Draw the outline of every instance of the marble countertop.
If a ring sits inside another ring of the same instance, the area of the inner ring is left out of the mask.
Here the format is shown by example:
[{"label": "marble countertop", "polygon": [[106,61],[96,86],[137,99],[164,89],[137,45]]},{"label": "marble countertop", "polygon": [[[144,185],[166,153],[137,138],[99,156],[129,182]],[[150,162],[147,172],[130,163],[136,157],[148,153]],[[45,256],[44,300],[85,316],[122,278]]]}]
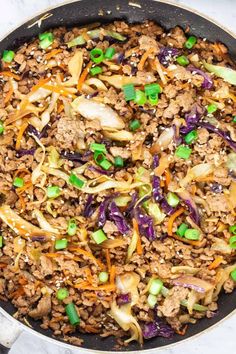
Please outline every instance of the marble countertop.
[{"label": "marble countertop", "polygon": [[[222,354],[222,352],[227,354],[235,351],[235,343],[232,335],[235,331],[236,323],[236,314],[218,325],[214,328],[205,333],[167,349],[155,350],[160,354],[181,354],[185,353],[192,354],[200,354],[204,353],[211,354]],[[0,37],[2,37],[11,30],[15,28],[29,17],[42,10],[43,11],[48,7],[65,2],[61,0],[0,0],[1,9],[0,20]],[[235,0],[180,0],[174,1],[174,3],[182,4],[197,10],[213,18],[232,31],[236,33],[236,11]],[[13,345],[10,354],[77,354],[77,350],[72,351],[51,343],[32,334],[24,332],[20,334],[17,340]],[[0,327],[2,331],[4,325],[0,318]]]}]

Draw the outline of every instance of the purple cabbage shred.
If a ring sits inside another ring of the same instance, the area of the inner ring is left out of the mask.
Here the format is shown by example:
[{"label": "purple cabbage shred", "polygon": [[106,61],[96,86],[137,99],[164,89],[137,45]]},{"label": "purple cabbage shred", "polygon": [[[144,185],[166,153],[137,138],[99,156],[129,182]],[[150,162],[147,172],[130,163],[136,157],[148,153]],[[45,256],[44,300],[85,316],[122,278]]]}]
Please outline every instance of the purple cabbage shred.
[{"label": "purple cabbage shred", "polygon": [[28,134],[36,136],[39,139],[44,138],[48,136],[47,131],[47,130],[49,127],[49,125],[47,125],[43,128],[41,132],[36,129],[33,125],[29,124],[27,131],[28,131]]},{"label": "purple cabbage shred", "polygon": [[125,294],[119,294],[116,298],[116,302],[118,306],[121,306],[127,304],[131,302],[131,294],[129,293]]},{"label": "purple cabbage shred", "polygon": [[180,132],[183,134],[187,134],[194,129],[195,129],[198,124],[200,119],[202,116],[204,112],[204,110],[200,105],[196,104],[194,104],[190,112],[185,115],[186,125],[187,126],[183,126],[180,128]]},{"label": "purple cabbage shred", "polygon": [[164,321],[157,317],[155,321],[147,323],[144,324],[142,329],[143,337],[146,339],[150,339],[156,337],[172,338],[174,334],[174,330],[167,324]]},{"label": "purple cabbage shred", "polygon": [[37,149],[34,148],[30,149],[21,149],[16,152],[16,157],[20,157],[28,155],[34,155],[34,154],[36,150]]},{"label": "purple cabbage shred", "polygon": [[177,48],[169,47],[161,47],[160,52],[158,55],[158,58],[161,64],[166,67],[169,66],[170,63],[173,58],[174,57],[178,55],[179,51]]},{"label": "purple cabbage shred", "polygon": [[91,217],[94,212],[94,209],[92,205],[93,201],[93,196],[90,194],[87,199],[83,213],[84,217]]},{"label": "purple cabbage shred", "polygon": [[130,229],[126,221],[124,216],[119,209],[114,201],[113,201],[109,204],[108,208],[109,214],[109,220],[113,221],[117,227],[120,233],[125,234],[127,234],[128,233]]},{"label": "purple cabbage shred", "polygon": [[137,221],[139,229],[141,235],[143,235],[150,241],[152,241],[156,239],[156,233],[155,235],[154,225],[152,217],[151,217],[144,213],[140,207],[136,207],[134,211],[134,215]]},{"label": "purple cabbage shred", "polygon": [[236,152],[236,142],[232,140],[232,139],[229,132],[227,130],[227,132],[220,129],[209,123],[205,122],[200,122],[199,125],[200,126],[208,130],[209,131],[214,133],[223,138],[234,151]]},{"label": "purple cabbage shred", "polygon": [[188,70],[193,73],[196,73],[202,76],[204,79],[202,86],[202,88],[210,90],[213,86],[213,81],[209,75],[207,73],[202,70],[195,67],[191,65],[190,64],[187,68],[187,70]]}]

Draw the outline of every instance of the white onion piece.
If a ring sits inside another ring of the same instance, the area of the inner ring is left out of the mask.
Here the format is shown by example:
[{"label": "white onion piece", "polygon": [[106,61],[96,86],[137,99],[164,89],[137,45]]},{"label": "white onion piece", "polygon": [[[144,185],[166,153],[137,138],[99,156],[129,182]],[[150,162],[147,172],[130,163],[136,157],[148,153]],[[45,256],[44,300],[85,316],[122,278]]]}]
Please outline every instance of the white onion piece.
[{"label": "white onion piece", "polygon": [[119,130],[124,129],[125,125],[123,121],[113,109],[106,105],[95,101],[91,99],[87,99],[82,96],[75,99],[72,103],[72,109],[80,114],[85,118],[89,120],[97,120],[100,122],[101,126],[104,130]]},{"label": "white onion piece", "polygon": [[103,75],[99,75],[99,79],[107,82],[111,85],[118,89],[122,89],[123,85],[130,84],[136,85],[140,85],[142,84],[142,80],[141,79],[134,76],[130,76],[118,75],[107,76]]},{"label": "white onion piece", "polygon": [[227,168],[232,171],[236,172],[236,153],[232,152],[233,153],[228,154],[226,164]]},{"label": "white onion piece", "polygon": [[234,181],[232,181],[230,185],[229,191],[229,195],[228,196],[231,208],[232,209],[234,209],[236,206],[236,182]]},{"label": "white onion piece", "polygon": [[151,149],[152,153],[158,153],[158,152],[166,150],[170,145],[173,141],[174,136],[175,132],[173,127],[172,127],[164,130],[158,138],[156,142],[152,147]]},{"label": "white onion piece", "polygon": [[39,101],[44,99],[48,97],[52,92],[49,90],[45,89],[41,87],[42,88],[40,88],[34,92],[29,94],[28,100],[32,103],[33,102]]},{"label": "white onion piece", "polygon": [[140,281],[140,277],[137,273],[133,272],[128,272],[124,274],[116,277],[116,283],[117,287],[121,292],[121,293],[125,294],[129,292],[131,293],[131,301],[132,299],[131,305],[136,305],[139,299],[138,289],[138,285]]},{"label": "white onion piece", "polygon": [[195,166],[188,171],[187,174],[180,182],[181,187],[186,187],[190,182],[194,180],[197,181],[208,176],[212,173],[214,172],[214,165],[210,163],[203,163]]},{"label": "white onion piece", "polygon": [[64,82],[63,83],[64,86],[69,86],[77,84],[83,67],[83,52],[81,51],[79,51],[74,54],[74,55],[70,60],[68,64],[68,70],[71,75],[71,77],[68,81]]},{"label": "white onion piece", "polygon": [[57,234],[59,234],[59,231],[55,228],[50,225],[40,210],[34,208],[33,215],[37,220],[41,229]]},{"label": "white onion piece", "polygon": [[202,279],[197,278],[192,276],[186,275],[187,276],[182,276],[178,278],[173,280],[172,283],[177,286],[183,286],[181,287],[189,288],[201,293],[204,293],[210,290],[214,287],[214,285]]},{"label": "white onion piece", "polygon": [[232,249],[226,241],[222,239],[215,237],[213,241],[213,243],[211,247],[211,251],[212,250],[216,252],[219,252],[223,254],[228,254],[228,255],[232,253]]},{"label": "white onion piece", "polygon": [[108,91],[108,90],[104,83],[100,80],[96,78],[91,78],[87,80],[86,79],[85,84],[86,84],[90,86],[95,86],[98,91]]},{"label": "white onion piece", "polygon": [[112,132],[108,131],[104,131],[104,136],[111,139],[111,140],[120,141],[129,141],[133,140],[133,134],[131,132],[124,130],[119,130],[121,131]]}]

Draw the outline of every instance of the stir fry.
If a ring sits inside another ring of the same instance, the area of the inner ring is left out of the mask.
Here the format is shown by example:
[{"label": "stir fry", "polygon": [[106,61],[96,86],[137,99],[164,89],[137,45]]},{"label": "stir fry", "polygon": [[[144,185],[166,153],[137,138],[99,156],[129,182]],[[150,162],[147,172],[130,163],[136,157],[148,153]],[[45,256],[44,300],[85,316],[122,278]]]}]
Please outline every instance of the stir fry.
[{"label": "stir fry", "polygon": [[184,335],[189,326],[204,317],[210,318],[217,315],[217,301],[221,292],[232,293],[236,283],[236,127],[236,67],[225,46],[220,43],[211,43],[177,27],[167,32],[157,24],[150,22],[132,25],[122,22],[116,22],[102,26],[98,24],[73,29],[59,28],[43,33],[16,50],[5,50],[2,54],[0,78],[0,282],[0,296],[2,300],[11,301],[16,308],[15,317],[30,325],[31,319],[40,319],[42,328],[52,330],[54,334],[73,344],[82,345],[81,333],[92,333],[105,337],[114,335],[121,346],[135,340],[142,345],[144,341],[154,337],[170,338],[174,335]]}]

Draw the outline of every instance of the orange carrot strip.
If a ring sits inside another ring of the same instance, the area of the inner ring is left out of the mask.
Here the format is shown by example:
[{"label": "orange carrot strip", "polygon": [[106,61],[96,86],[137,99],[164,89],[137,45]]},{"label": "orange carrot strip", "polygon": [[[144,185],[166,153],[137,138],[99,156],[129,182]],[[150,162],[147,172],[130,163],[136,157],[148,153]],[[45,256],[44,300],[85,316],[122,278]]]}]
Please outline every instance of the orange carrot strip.
[{"label": "orange carrot strip", "polygon": [[165,176],[165,183],[167,189],[171,181],[171,174],[169,170],[170,169],[166,169],[164,172]]},{"label": "orange carrot strip", "polygon": [[218,256],[208,267],[209,270],[211,270],[215,269],[222,263],[223,259],[223,257],[222,256]]},{"label": "orange carrot strip", "polygon": [[9,83],[10,87],[8,92],[4,99],[4,104],[7,104],[11,99],[14,91],[12,83],[9,81]]},{"label": "orange carrot strip", "polygon": [[167,232],[169,236],[172,236],[173,234],[173,224],[176,218],[182,214],[185,210],[182,206],[180,209],[179,209],[174,213],[170,216],[167,227]]},{"label": "orange carrot strip", "polygon": [[205,241],[206,240],[198,241],[194,241],[187,239],[183,237],[180,237],[175,234],[171,234],[173,235],[168,235],[171,237],[177,240],[190,245],[198,247],[202,247],[204,245]]},{"label": "orange carrot strip", "polygon": [[142,245],[141,242],[141,237],[140,235],[137,221],[134,218],[133,221],[133,227],[136,232],[136,233],[138,236],[137,244],[136,248],[137,252],[138,255],[142,255],[143,251]]},{"label": "orange carrot strip", "polygon": [[38,83],[31,88],[31,93],[36,91],[43,86],[48,83],[51,79],[51,77],[47,77],[49,78],[44,78],[39,80]]},{"label": "orange carrot strip", "polygon": [[0,269],[6,268],[7,266],[7,264],[5,263],[0,263]]},{"label": "orange carrot strip", "polygon": [[80,284],[76,284],[75,287],[76,288],[83,290],[104,291],[114,291],[116,290],[116,286],[114,284],[110,284],[98,286],[97,287],[91,286],[87,285],[89,286],[80,286]]},{"label": "orange carrot strip", "polygon": [[62,112],[64,109],[64,105],[62,104],[60,104],[57,110],[57,112],[58,114]]},{"label": "orange carrot strip", "polygon": [[62,49],[53,49],[52,51],[46,54],[45,59],[48,60],[55,56],[56,55],[62,52]]},{"label": "orange carrot strip", "polygon": [[87,280],[91,285],[93,283],[93,279],[90,268],[86,268],[85,270],[86,278],[87,276]]},{"label": "orange carrot strip", "polygon": [[24,133],[28,126],[28,125],[27,121],[26,123],[23,123],[19,130],[16,141],[16,144],[15,149],[18,150],[20,149],[21,145],[21,141]]},{"label": "orange carrot strip", "polygon": [[109,249],[105,249],[105,253],[107,266],[109,273],[111,269],[111,264],[110,253]]},{"label": "orange carrot strip", "polygon": [[96,258],[89,252],[85,250],[78,247],[69,246],[71,247],[67,248],[70,250],[68,251],[74,251],[79,253],[89,258],[101,268],[104,268],[104,266],[102,262]]},{"label": "orange carrot strip", "polygon": [[19,170],[18,170],[14,173],[14,177],[16,177],[20,175],[25,176],[23,175],[30,174],[30,171],[28,169],[24,168]]},{"label": "orange carrot strip", "polygon": [[175,330],[176,333],[182,336],[184,336],[186,333],[188,327],[187,323],[183,328],[179,330]]},{"label": "orange carrot strip", "polygon": [[85,325],[83,329],[86,331],[84,332],[91,333],[95,333],[95,334],[100,332],[100,330],[96,328],[91,325]]},{"label": "orange carrot strip", "polygon": [[64,96],[71,96],[72,98],[76,98],[77,96],[69,91],[63,88],[63,86],[55,85],[56,86],[46,84],[46,85],[43,86],[44,89],[49,90],[53,92],[57,93]]},{"label": "orange carrot strip", "polygon": [[86,79],[87,76],[93,63],[91,62],[89,62],[83,71],[79,79],[77,86],[78,91],[81,91],[82,87],[83,84]]},{"label": "orange carrot strip", "polygon": [[26,205],[24,199],[21,194],[18,194],[19,199],[21,204],[21,212],[25,211]]},{"label": "orange carrot strip", "polygon": [[13,78],[16,80],[19,80],[17,81],[21,80],[21,77],[20,76],[15,74],[10,71],[2,71],[4,72],[0,72],[1,77],[2,76],[5,76]]},{"label": "orange carrot strip", "polygon": [[151,48],[147,50],[142,56],[140,61],[138,65],[138,70],[142,71],[144,68],[145,63],[149,56],[149,55],[153,53],[153,48]]},{"label": "orange carrot strip", "polygon": [[19,195],[23,194],[24,192],[32,186],[32,182],[28,181],[30,182],[26,182],[24,186],[16,189],[16,193]]},{"label": "orange carrot strip", "polygon": [[114,285],[116,273],[116,268],[113,264],[111,267],[110,274],[110,284],[113,285]]}]

